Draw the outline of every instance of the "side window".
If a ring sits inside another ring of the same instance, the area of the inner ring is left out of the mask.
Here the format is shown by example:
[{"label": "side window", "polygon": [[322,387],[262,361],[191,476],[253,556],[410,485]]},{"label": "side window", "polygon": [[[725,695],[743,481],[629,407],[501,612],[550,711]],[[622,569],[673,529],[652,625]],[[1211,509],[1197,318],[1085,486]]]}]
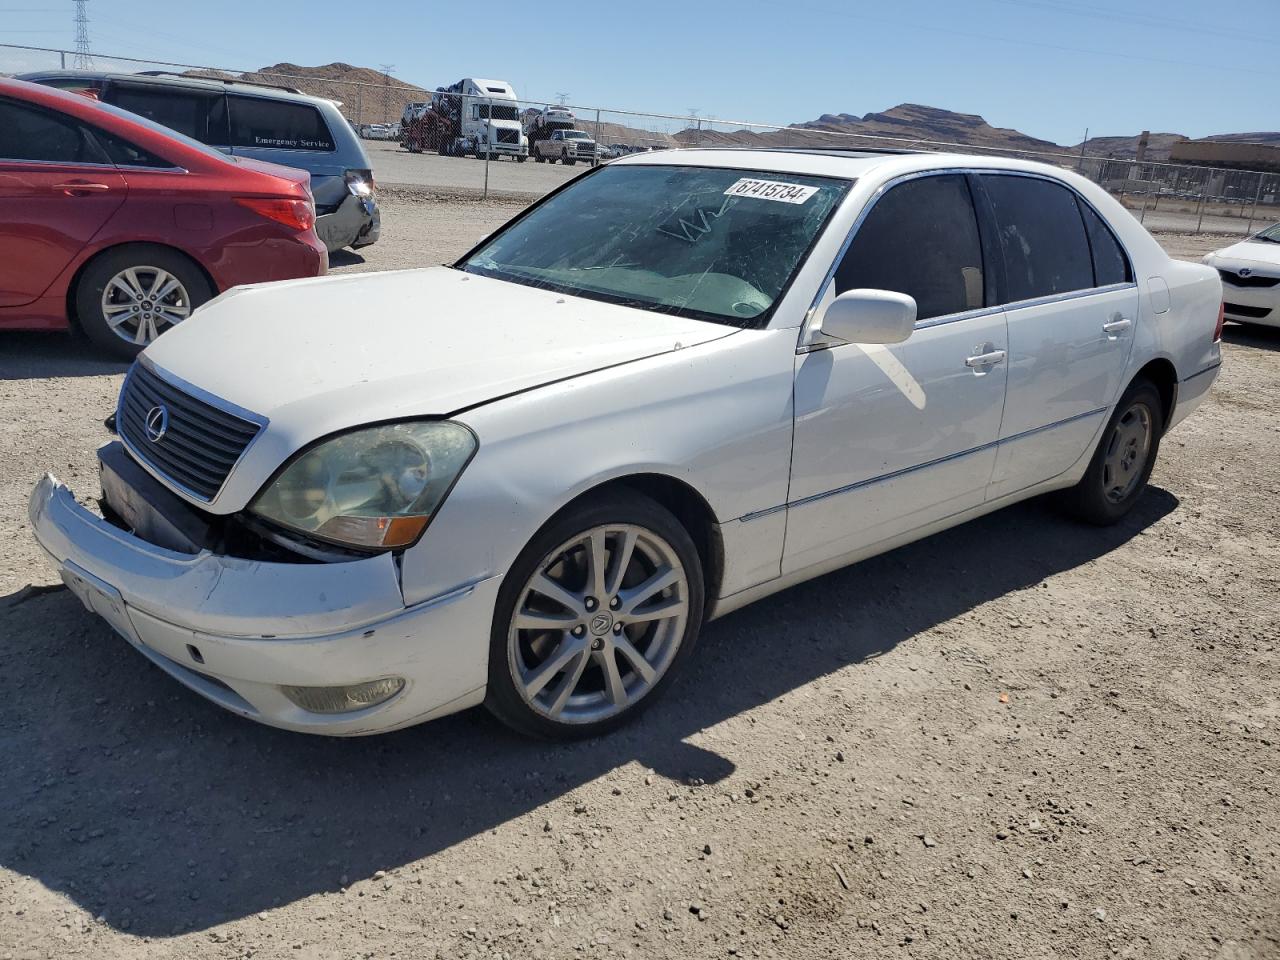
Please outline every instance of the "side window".
[{"label": "side window", "polygon": [[176,165],[115,135],[97,128],[93,132],[94,137],[106,152],[113,163],[119,166],[144,167],[170,169]]},{"label": "side window", "polygon": [[335,147],[331,134],[320,112],[309,104],[232,95],[228,97],[230,109],[231,147],[277,148],[299,150],[333,151]]},{"label": "side window", "polygon": [[104,94],[105,101],[126,110],[135,113],[205,144],[225,144],[225,130],[220,130],[213,117],[221,108],[222,96],[156,85],[134,86],[113,83]]},{"label": "side window", "polygon": [[1093,268],[1088,239],[1074,194],[1066,188],[1050,181],[1023,176],[982,174],[982,181],[991,200],[1006,269],[1007,291],[1006,302],[1014,302],[1090,288],[1094,285]]},{"label": "side window", "polygon": [[1133,282],[1133,274],[1126,254],[1111,230],[1097,213],[1086,204],[1078,203],[1084,220],[1093,260],[1095,286]]},{"label": "side window", "polygon": [[858,230],[835,275],[836,294],[857,288],[883,289],[907,294],[916,299],[918,320],[980,308],[986,304],[981,242],[969,188],[964,175],[940,175],[911,180],[892,188],[877,201]]},{"label": "side window", "polygon": [[27,161],[104,164],[109,162],[86,128],[71,118],[51,111],[0,99],[0,159]]}]

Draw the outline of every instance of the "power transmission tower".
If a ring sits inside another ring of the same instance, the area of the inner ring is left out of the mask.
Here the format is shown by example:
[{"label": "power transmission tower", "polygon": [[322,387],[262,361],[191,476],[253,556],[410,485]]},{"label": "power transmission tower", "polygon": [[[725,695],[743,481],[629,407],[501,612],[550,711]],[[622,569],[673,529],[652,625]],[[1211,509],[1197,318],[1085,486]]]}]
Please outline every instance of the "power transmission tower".
[{"label": "power transmission tower", "polygon": [[390,120],[392,115],[391,106],[391,73],[395,68],[395,64],[381,64],[380,69],[384,76],[384,85],[383,104],[381,122],[387,122]]},{"label": "power transmission tower", "polygon": [[571,94],[562,92],[555,94],[561,106],[565,106]]},{"label": "power transmission tower", "polygon": [[93,69],[93,61],[90,50],[90,44],[88,30],[88,20],[86,8],[87,0],[75,0],[75,19],[76,29],[74,65],[75,69]]}]

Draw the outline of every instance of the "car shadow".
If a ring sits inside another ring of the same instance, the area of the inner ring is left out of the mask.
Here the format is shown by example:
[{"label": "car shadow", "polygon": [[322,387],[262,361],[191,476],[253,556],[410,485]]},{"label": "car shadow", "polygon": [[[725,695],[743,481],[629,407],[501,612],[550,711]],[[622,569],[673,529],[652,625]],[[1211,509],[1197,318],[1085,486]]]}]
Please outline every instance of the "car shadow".
[{"label": "car shadow", "polygon": [[366,260],[364,256],[347,248],[344,248],[330,253],[328,262],[330,268],[352,266],[364,264]]},{"label": "car shadow", "polygon": [[1275,349],[1280,348],[1280,328],[1255,325],[1244,325],[1228,321],[1223,330],[1223,339],[1229,343],[1265,349]]},{"label": "car shadow", "polygon": [[111,358],[86,338],[65,332],[30,332],[0,331],[0,380],[108,375],[122,373],[127,369],[128,363]]},{"label": "car shadow", "polygon": [[1105,530],[1076,524],[1035,502],[1023,504],[796,587],[710,624],[685,676],[637,722],[607,737],[566,746],[534,742],[512,735],[479,709],[385,736],[352,740],[321,739],[272,730],[223,712],[182,688],[117,639],[68,592],[19,591],[0,601],[0,633],[5,636],[4,696],[0,697],[0,864],[56,890],[111,925],[138,935],[165,936],[244,917],[414,862],[524,815],[625,764],[637,762],[672,780],[722,782],[736,771],[735,761],[687,742],[699,732],[842,668],[869,660],[981,604],[1091,561],[1140,534],[1178,507],[1175,496],[1153,487],[1123,523]]}]

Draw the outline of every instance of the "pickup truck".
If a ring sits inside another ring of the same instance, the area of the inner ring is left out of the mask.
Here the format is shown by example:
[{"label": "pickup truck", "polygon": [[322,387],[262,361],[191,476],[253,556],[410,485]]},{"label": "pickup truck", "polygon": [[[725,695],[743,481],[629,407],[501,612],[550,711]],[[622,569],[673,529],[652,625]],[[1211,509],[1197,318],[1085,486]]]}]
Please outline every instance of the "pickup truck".
[{"label": "pickup truck", "polygon": [[592,162],[597,159],[598,145],[588,134],[580,130],[554,130],[550,137],[531,144],[531,149],[537,162],[554,162],[558,161],[568,165],[573,165],[580,160],[584,162]]}]

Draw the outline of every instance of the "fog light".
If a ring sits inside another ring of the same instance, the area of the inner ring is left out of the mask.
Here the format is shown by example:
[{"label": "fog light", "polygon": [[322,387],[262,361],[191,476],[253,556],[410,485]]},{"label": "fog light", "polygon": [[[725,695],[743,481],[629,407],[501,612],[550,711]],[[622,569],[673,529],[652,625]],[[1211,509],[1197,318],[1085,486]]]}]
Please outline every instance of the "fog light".
[{"label": "fog light", "polygon": [[385,702],[400,692],[405,686],[404,678],[392,677],[353,685],[325,687],[297,686],[280,686],[281,690],[287,698],[299,707],[310,712],[325,714],[338,714],[360,710]]}]

